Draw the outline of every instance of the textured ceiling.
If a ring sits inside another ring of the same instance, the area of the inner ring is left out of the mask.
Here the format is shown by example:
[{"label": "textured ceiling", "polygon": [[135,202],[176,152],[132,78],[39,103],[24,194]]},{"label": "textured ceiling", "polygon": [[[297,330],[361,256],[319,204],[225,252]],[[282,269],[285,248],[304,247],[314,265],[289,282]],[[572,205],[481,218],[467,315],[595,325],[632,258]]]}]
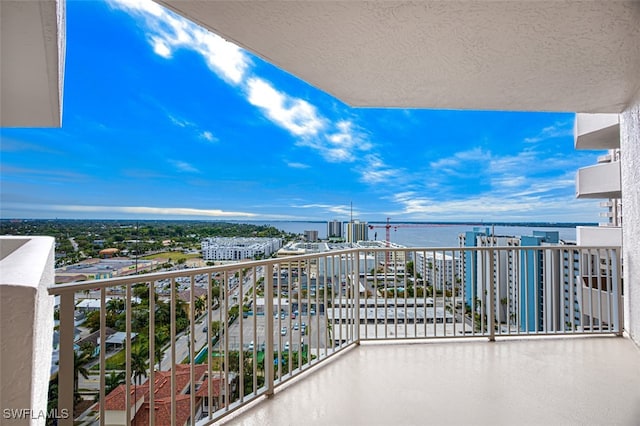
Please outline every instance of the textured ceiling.
[{"label": "textured ceiling", "polygon": [[620,112],[640,89],[640,1],[483,1],[393,2],[257,1],[157,0],[162,4],[353,106],[376,107],[602,112]]}]

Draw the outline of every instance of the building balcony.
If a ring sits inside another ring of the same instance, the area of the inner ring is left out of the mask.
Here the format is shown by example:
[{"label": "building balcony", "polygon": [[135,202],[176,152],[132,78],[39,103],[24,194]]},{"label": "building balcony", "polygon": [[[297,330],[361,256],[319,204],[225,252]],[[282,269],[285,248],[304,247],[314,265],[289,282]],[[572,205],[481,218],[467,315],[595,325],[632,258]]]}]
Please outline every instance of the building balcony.
[{"label": "building balcony", "polygon": [[620,130],[618,114],[576,114],[574,138],[574,145],[576,149],[585,150],[603,150],[620,148]]},{"label": "building balcony", "polygon": [[576,178],[576,198],[621,198],[621,193],[620,162],[611,162],[609,163],[603,163],[579,169]]},{"label": "building balcony", "polygon": [[[210,424],[228,420],[235,423],[296,422],[308,415],[312,424],[423,423],[425,414],[435,423],[481,423],[490,418],[509,424],[524,411],[534,423],[551,419],[582,423],[606,417],[622,423],[632,415],[629,390],[640,386],[639,355],[629,339],[607,337],[623,335],[620,247],[557,246],[533,247],[395,248],[366,247],[296,256],[296,262],[283,258],[49,286],[47,293],[61,297],[58,308],[60,342],[52,376],[48,367],[35,369],[39,381],[56,380],[58,408],[51,412],[61,424]],[[78,313],[90,305],[80,299],[97,299],[99,310],[85,313],[87,322],[78,324]],[[2,407],[47,410],[42,400],[20,406],[7,403]],[[76,335],[78,329],[96,332],[93,347]],[[451,259],[451,268],[440,267],[429,259]],[[39,347],[37,355],[51,357],[51,350]],[[13,380],[3,380],[3,392],[14,386]],[[595,412],[595,399],[609,410]],[[615,371],[624,372],[624,382],[619,382]],[[3,371],[13,368],[3,357]],[[197,297],[196,288],[205,289],[204,297]],[[28,347],[21,353],[27,359],[32,352]],[[187,300],[178,298],[187,289]]]}]

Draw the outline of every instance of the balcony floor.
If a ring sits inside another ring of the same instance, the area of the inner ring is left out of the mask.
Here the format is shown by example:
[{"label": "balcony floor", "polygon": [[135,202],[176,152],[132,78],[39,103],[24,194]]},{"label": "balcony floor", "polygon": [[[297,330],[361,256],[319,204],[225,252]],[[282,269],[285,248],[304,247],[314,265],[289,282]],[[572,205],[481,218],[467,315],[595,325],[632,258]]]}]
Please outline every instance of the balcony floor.
[{"label": "balcony floor", "polygon": [[585,338],[543,339],[482,341],[381,344],[366,343],[347,351],[279,391],[271,398],[226,421],[225,425],[419,425],[589,425],[637,425],[640,420],[640,351],[629,339],[613,337],[591,337]]}]

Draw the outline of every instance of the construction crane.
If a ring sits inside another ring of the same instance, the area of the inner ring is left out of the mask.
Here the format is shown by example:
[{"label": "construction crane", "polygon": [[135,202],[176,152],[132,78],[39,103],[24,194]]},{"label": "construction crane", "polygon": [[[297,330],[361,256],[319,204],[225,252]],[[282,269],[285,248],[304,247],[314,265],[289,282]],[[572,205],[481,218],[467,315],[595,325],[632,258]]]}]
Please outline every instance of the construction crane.
[{"label": "construction crane", "polygon": [[[372,230],[376,228],[385,228],[385,235],[386,247],[389,248],[390,246],[390,234],[392,227],[395,232],[398,228],[415,227],[429,227],[435,225],[429,224],[391,224],[388,216],[385,223],[387,224],[381,225],[368,225],[368,228]],[[390,251],[387,249],[385,259],[386,257],[386,264],[389,265],[390,263]]]},{"label": "construction crane", "polygon": [[399,228],[424,227],[430,227],[439,226],[441,225],[431,224],[391,224],[388,216],[385,223],[387,224],[381,225],[368,225],[369,229],[381,228],[385,228],[385,234],[386,247],[390,247],[390,234],[392,227],[395,232]]}]

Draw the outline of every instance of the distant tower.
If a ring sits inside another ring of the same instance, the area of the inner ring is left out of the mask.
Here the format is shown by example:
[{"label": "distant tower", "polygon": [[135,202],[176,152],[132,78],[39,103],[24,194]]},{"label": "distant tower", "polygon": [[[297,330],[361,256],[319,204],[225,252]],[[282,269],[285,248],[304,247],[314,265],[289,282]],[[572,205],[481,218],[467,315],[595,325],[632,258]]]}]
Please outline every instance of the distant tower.
[{"label": "distant tower", "polygon": [[334,220],[328,222],[327,224],[328,228],[327,232],[327,236],[329,239],[334,238],[342,238],[343,236],[343,225],[342,221],[339,221],[334,219]]},{"label": "distant tower", "polygon": [[368,240],[368,226],[367,222],[361,222],[357,220],[354,220],[347,224],[347,243],[354,243],[358,241],[364,241]]},{"label": "distant tower", "polygon": [[304,233],[305,240],[308,242],[317,242],[318,240],[318,231],[316,230],[305,230]]}]

